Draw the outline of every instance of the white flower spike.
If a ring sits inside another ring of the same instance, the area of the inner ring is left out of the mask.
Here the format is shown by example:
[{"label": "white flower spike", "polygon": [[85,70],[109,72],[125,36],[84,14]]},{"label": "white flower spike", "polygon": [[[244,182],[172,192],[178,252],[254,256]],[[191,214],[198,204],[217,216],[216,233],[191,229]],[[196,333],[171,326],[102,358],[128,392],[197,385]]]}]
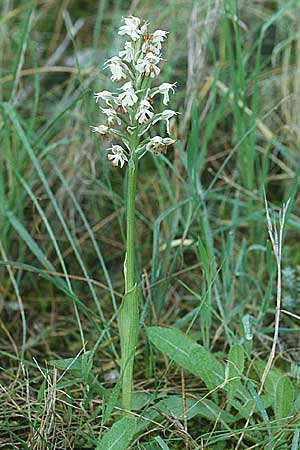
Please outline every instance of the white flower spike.
[{"label": "white flower spike", "polygon": [[166,121],[167,135],[170,135],[171,129],[170,120],[178,113],[169,109],[157,111],[155,104],[156,96],[161,94],[164,107],[170,103],[170,90],[173,94],[176,83],[163,83],[153,88],[151,86],[152,82],[160,73],[160,65],[163,61],[161,53],[163,43],[167,37],[167,31],[157,30],[152,33],[148,30],[148,23],[135,16],[123,18],[123,23],[117,34],[127,37],[123,48],[118,52],[118,56],[114,56],[105,63],[104,68],[110,69],[112,82],[122,82],[117,93],[104,90],[94,94],[96,103],[100,103],[100,110],[106,117],[105,124],[90,128],[103,140],[118,139],[122,145],[112,145],[108,158],[114,166],[123,167],[128,162],[129,168],[135,167],[139,160],[150,150],[153,154],[166,153],[167,147],[176,142],[170,137],[163,137],[159,136],[149,137],[150,129],[159,121]]},{"label": "white flower spike", "polygon": [[128,159],[123,148],[119,145],[114,145],[109,149],[113,153],[109,154],[108,153],[108,158],[111,162],[113,166],[119,166],[120,163],[120,166],[122,169],[126,161],[127,163],[128,161]]}]

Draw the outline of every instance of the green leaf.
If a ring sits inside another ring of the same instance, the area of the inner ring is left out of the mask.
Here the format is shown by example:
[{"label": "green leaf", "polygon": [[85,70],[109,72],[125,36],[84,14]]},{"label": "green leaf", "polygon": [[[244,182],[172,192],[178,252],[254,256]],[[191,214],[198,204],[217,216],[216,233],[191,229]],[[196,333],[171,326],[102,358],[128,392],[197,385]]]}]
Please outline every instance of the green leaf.
[{"label": "green leaf", "polygon": [[228,358],[229,360],[229,377],[240,376],[243,374],[245,361],[244,351],[243,347],[239,344],[234,344],[230,349]]},{"label": "green leaf", "polygon": [[268,431],[269,437],[269,445],[268,450],[272,450],[272,443],[273,439],[272,432],[272,426],[271,428],[269,417],[262,399],[257,392],[253,383],[249,380],[247,384],[248,386],[249,391],[251,394],[260,413]]},{"label": "green leaf", "polygon": [[198,243],[197,241],[199,255],[204,271],[207,280],[211,279],[210,278],[210,261],[207,250],[206,249],[203,243],[199,237],[198,238]]},{"label": "green leaf", "polygon": [[[219,408],[213,401],[206,399],[196,399],[186,398],[186,410],[185,410],[187,421],[197,416],[205,419],[212,423],[216,423],[216,420],[220,421],[226,428],[228,424],[236,422],[236,414],[235,416]],[[139,421],[138,426],[138,432],[141,432],[149,426],[153,420],[157,420],[160,416],[164,414],[182,421],[184,420],[182,397],[178,395],[173,395],[161,400],[152,407],[148,408],[141,416],[142,421]]]},{"label": "green leaf", "polygon": [[162,450],[170,450],[170,449],[163,439],[159,436],[157,436],[154,438],[155,440],[159,445]]},{"label": "green leaf", "polygon": [[274,411],[276,420],[280,420],[289,417],[292,411],[294,402],[294,388],[292,382],[287,376],[283,376],[279,378],[276,386],[275,403],[275,407]]},{"label": "green leaf", "polygon": [[210,390],[215,388],[224,382],[224,368],[210,352],[187,336],[176,329],[171,329],[160,327],[149,327],[146,331],[149,340],[163,353],[167,355],[179,365],[196,376],[199,376]]},{"label": "green leaf", "polygon": [[118,381],[112,391],[109,397],[105,411],[103,415],[102,424],[106,424],[111,415],[113,411],[113,410],[118,403],[118,399],[120,392],[122,383],[122,379],[120,377]]},{"label": "green leaf", "polygon": [[136,418],[129,416],[121,419],[116,422],[111,428],[103,437],[98,444],[96,450],[126,450],[132,441],[136,428]]},{"label": "green leaf", "polygon": [[92,357],[91,357],[93,353],[92,351],[88,351],[78,357],[62,359],[58,360],[51,360],[50,359],[49,364],[60,370],[68,371],[67,370],[75,371],[79,372],[84,375],[86,373],[87,369],[91,370],[93,362]]},{"label": "green leaf", "polygon": [[[235,417],[225,411],[223,411],[212,401],[207,399],[199,401],[198,399],[186,398],[186,409],[185,413],[188,420],[189,420],[196,416],[201,416],[209,421],[214,422],[219,418],[227,422],[228,423],[235,422]],[[182,404],[182,397],[174,395],[160,401],[155,405],[155,409],[167,414],[171,415],[181,420],[184,418]]]},{"label": "green leaf", "polygon": [[[264,385],[264,391],[269,394],[273,396],[274,400],[275,399],[276,389],[277,384],[281,376],[280,372],[277,368],[272,368],[269,372]],[[266,366],[266,362],[264,361],[256,361],[253,365],[253,366],[257,373],[258,378],[259,380],[262,376]]]},{"label": "green leaf", "polygon": [[146,407],[153,399],[153,395],[150,394],[150,393],[142,391],[136,391],[132,393],[132,403],[131,407],[133,411],[138,411]]},{"label": "green leaf", "polygon": [[228,357],[228,361],[229,373],[229,380],[233,380],[229,382],[228,389],[228,397],[230,401],[233,397],[234,398],[236,392],[241,385],[240,378],[243,375],[245,359],[243,347],[239,344],[234,344],[230,349]]},{"label": "green leaf", "polygon": [[196,100],[193,105],[192,112],[192,121],[191,119],[192,124],[187,146],[187,168],[189,177],[191,182],[194,182],[195,178],[197,162],[197,158],[199,151],[199,145],[198,141],[199,137],[199,117]]}]

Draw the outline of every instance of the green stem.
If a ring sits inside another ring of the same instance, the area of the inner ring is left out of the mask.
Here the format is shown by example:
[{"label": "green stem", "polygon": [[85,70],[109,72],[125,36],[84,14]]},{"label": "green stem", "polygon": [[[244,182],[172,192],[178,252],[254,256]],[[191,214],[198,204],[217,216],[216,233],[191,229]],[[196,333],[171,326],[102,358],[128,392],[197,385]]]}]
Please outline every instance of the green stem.
[{"label": "green stem", "polygon": [[137,177],[137,160],[129,162],[127,186],[127,224],[125,274],[125,294],[119,312],[119,326],[121,345],[121,350],[122,362],[121,366],[122,372],[122,405],[125,410],[130,411],[131,407],[133,380],[133,371],[135,351],[137,342],[139,319],[139,312],[140,292],[136,284],[135,271],[135,201]]},{"label": "green stem", "polygon": [[129,167],[128,175],[127,198],[127,224],[126,251],[125,279],[125,294],[132,290],[135,285],[135,199],[136,191],[137,169],[137,161],[135,161],[134,167]]},{"label": "green stem", "polygon": [[130,149],[130,159],[128,165],[127,194],[126,242],[126,255],[124,271],[125,279],[125,294],[120,308],[118,316],[121,347],[121,355],[122,361],[121,365],[122,373],[122,405],[125,410],[131,410],[134,359],[138,335],[139,317],[140,289],[137,287],[135,275],[135,202],[137,178],[138,166],[138,159],[135,153],[139,143],[138,130],[138,124],[135,120],[136,113],[140,103],[137,103],[131,117],[131,125],[135,130],[131,136],[129,145]]}]

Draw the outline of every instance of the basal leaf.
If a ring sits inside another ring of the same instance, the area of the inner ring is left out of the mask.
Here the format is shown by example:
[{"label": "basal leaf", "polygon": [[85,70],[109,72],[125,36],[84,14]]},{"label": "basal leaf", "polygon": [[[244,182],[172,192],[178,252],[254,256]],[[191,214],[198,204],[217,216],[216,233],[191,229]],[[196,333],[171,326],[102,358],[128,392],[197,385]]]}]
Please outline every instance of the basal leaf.
[{"label": "basal leaf", "polygon": [[275,402],[275,406],[274,411],[276,420],[280,420],[288,417],[292,413],[294,401],[294,388],[292,383],[290,379],[286,376],[282,376],[278,381],[276,387]]},{"label": "basal leaf", "polygon": [[209,389],[213,389],[219,385],[224,381],[224,368],[220,362],[207,350],[203,347],[195,342],[190,338],[176,329],[171,329],[160,327],[149,327],[146,332],[149,339],[156,347],[179,365],[188,371],[202,379]]},{"label": "basal leaf", "polygon": [[126,416],[114,423],[114,424],[109,431],[105,433],[103,437],[97,445],[96,450],[126,450],[132,441],[134,435],[136,430],[136,419],[130,416]]},{"label": "basal leaf", "polygon": [[230,349],[228,357],[228,364],[229,372],[228,376],[230,381],[228,388],[228,397],[230,401],[234,397],[237,390],[241,385],[240,378],[242,376],[244,368],[245,359],[243,347],[239,344],[234,344]]},{"label": "basal leaf", "polygon": [[[212,401],[207,399],[196,399],[186,398],[186,408],[185,412],[187,420],[189,420],[196,416],[201,417],[213,423],[217,420],[226,425],[236,422],[236,417],[228,412],[223,410]],[[180,421],[184,420],[182,397],[178,395],[172,395],[161,400],[152,407],[149,408],[141,414],[141,420],[138,424],[138,432],[141,432],[151,424],[151,421],[156,420],[162,415],[166,415],[171,417],[176,418]]]}]

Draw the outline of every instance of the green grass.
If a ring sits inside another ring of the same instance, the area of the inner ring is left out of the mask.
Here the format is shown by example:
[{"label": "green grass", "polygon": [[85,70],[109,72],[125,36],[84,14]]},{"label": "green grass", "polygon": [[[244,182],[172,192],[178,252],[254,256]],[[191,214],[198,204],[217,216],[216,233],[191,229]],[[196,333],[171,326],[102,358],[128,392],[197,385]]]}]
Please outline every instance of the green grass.
[{"label": "green grass", "polygon": [[[5,0],[0,7],[0,244],[0,449],[98,449],[124,430],[123,450],[130,441],[133,450],[199,449],[234,450],[243,431],[240,449],[297,450],[299,446],[299,283],[296,273],[300,258],[297,244],[300,227],[299,190],[299,67],[298,2],[237,2],[230,0],[216,2],[142,1],[131,11],[129,1],[41,2],[21,1],[14,4]],[[120,346],[117,328],[117,312],[123,293],[123,261],[125,249],[125,171],[112,169],[89,127],[99,120],[92,92],[112,87],[102,67],[105,60],[119,50],[121,39],[116,32],[121,17],[131,14],[146,18],[154,28],[168,29],[169,33],[163,82],[177,82],[177,91],[170,107],[181,112],[172,128],[178,143],[165,156],[143,158],[138,183],[136,220],[137,236],[136,274],[143,291],[138,348],[136,353],[134,406],[135,416],[121,421],[120,382]],[[282,254],[282,266],[295,272],[290,278],[283,276],[282,310],[276,356],[261,393],[261,380],[273,343],[276,294],[276,263],[267,232],[264,191],[275,212],[290,198]],[[80,18],[84,21],[73,36],[72,27]]]}]

